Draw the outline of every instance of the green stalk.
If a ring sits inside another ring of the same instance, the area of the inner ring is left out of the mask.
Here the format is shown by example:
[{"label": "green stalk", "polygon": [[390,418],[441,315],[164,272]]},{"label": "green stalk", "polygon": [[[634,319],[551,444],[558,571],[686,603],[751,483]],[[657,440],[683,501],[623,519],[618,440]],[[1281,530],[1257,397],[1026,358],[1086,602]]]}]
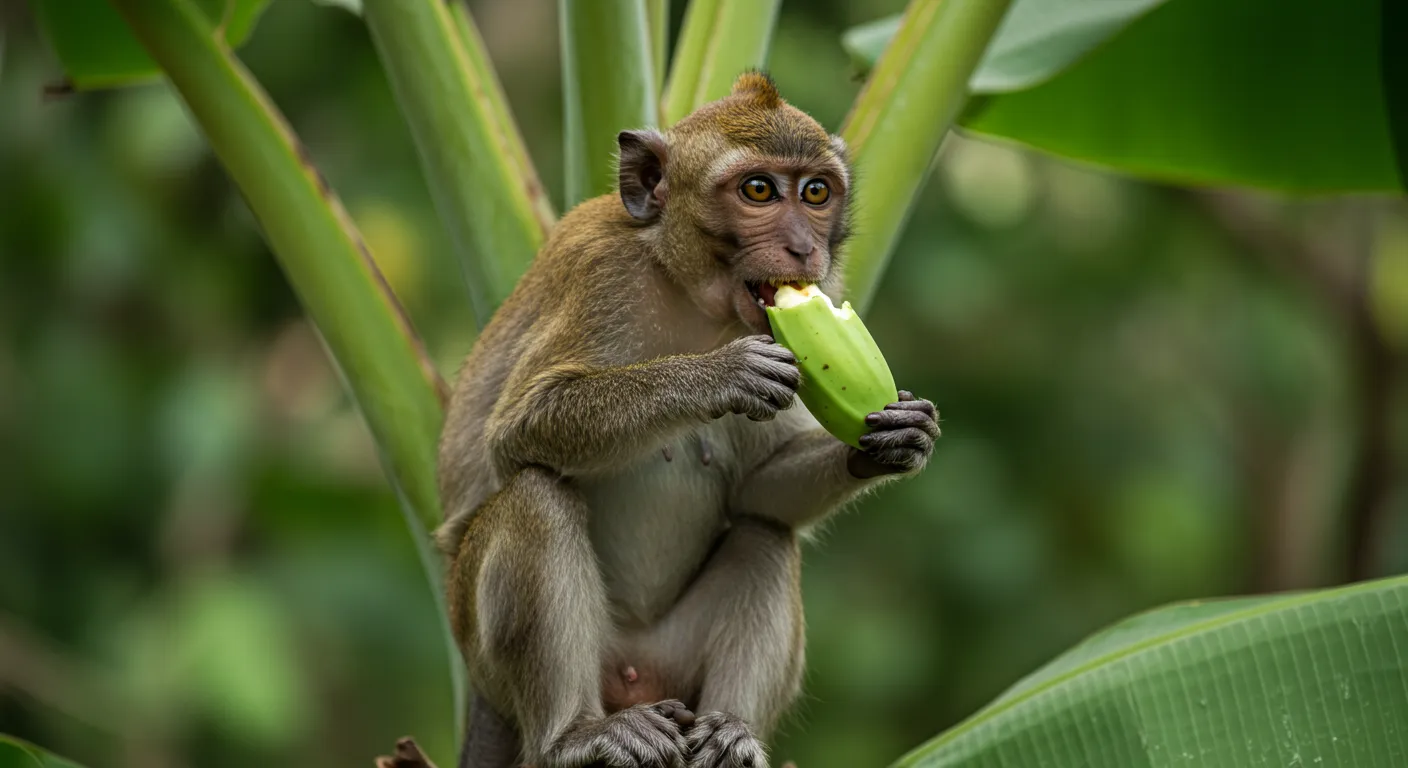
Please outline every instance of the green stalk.
[{"label": "green stalk", "polygon": [[600,0],[588,3],[577,0],[559,0],[565,113],[566,207],[612,190],[615,182],[616,137],[620,130],[655,125],[658,115],[649,24],[644,0]]},{"label": "green stalk", "polygon": [[646,0],[646,8],[651,38],[650,42],[655,86],[657,99],[665,81],[669,24],[669,0]]},{"label": "green stalk", "polygon": [[691,0],[687,9],[664,100],[664,124],[667,128],[704,104],[727,95],[735,78],[745,70],[762,68],[767,58],[768,49],[781,0]]},{"label": "green stalk", "polygon": [[[442,419],[443,384],[342,205],[315,167],[280,113],[224,43],[213,37],[192,0],[111,0],[149,54],[164,71],[246,199],[284,271],[318,329],[344,381],[372,431],[388,475],[400,498],[427,574],[439,597],[443,566],[426,532],[441,520],[436,484],[436,445]],[[457,702],[464,700],[462,670],[454,681]],[[443,627],[454,659],[457,653],[446,623]]]},{"label": "green stalk", "polygon": [[515,284],[545,240],[552,213],[505,104],[481,40],[467,14],[457,22],[443,0],[363,0],[363,14],[402,111],[410,127],[436,207],[459,252],[475,315],[482,328]]},{"label": "green stalk", "polygon": [[517,178],[535,184],[528,192],[538,224],[545,233],[557,221],[550,200],[537,181],[537,172],[509,106],[506,94],[488,55],[484,41],[468,11],[467,4],[461,0],[452,0],[448,4],[453,22],[465,52],[469,59],[471,72],[479,73],[479,80],[485,87],[481,95],[491,111],[492,123],[509,149]]},{"label": "green stalk", "polygon": [[849,144],[858,178],[855,235],[847,247],[847,295],[854,306],[863,311],[871,299],[944,138],[968,96],[968,81],[1008,8],[1011,0],[911,0],[899,29],[862,90],[841,132]]}]

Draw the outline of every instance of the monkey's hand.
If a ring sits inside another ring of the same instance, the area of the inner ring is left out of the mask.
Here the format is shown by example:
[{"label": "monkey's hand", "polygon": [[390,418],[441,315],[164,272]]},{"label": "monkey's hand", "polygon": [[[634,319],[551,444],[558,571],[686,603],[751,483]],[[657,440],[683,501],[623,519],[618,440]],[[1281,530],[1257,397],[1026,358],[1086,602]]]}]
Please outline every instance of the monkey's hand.
[{"label": "monkey's hand", "polygon": [[737,339],[710,353],[714,358],[722,375],[711,394],[715,400],[710,407],[711,417],[717,418],[730,413],[742,414],[755,421],[770,421],[779,411],[792,405],[801,378],[793,353],[774,342],[770,336],[757,335]]},{"label": "monkey's hand", "polygon": [[903,390],[898,393],[899,401],[886,406],[884,410],[870,414],[865,418],[872,431],[860,437],[861,451],[853,450],[847,462],[848,469],[854,477],[865,479],[891,474],[916,472],[925,466],[932,452],[935,440],[940,434],[937,410],[931,401],[915,398],[912,393]]}]

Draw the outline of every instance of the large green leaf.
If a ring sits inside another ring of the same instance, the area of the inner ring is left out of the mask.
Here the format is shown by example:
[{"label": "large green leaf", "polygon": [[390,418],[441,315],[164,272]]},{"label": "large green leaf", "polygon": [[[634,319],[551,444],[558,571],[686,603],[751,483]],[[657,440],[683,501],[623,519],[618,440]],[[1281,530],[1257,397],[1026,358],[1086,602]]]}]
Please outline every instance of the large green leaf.
[{"label": "large green leaf", "polygon": [[0,768],[80,768],[77,764],[48,752],[32,744],[17,738],[0,734]]},{"label": "large green leaf", "polygon": [[[1066,0],[1016,0],[996,32],[969,84],[975,92],[1003,92],[1029,87],[1047,79],[1152,9],[1169,0],[1122,0],[1091,3]],[[843,45],[861,70],[868,70],[876,61],[898,29],[902,16],[896,15],[854,27],[843,36]]]},{"label": "large green leaf", "polygon": [[[35,13],[48,40],[58,56],[70,85],[79,90],[123,85],[153,78],[160,74],[159,68],[127,28],[118,13],[107,0],[32,0]],[[268,0],[200,0],[194,4],[202,29],[208,33],[218,31],[224,41],[232,47],[237,47],[247,39]]]},{"label": "large green leaf", "polygon": [[1253,766],[1353,766],[1367,768],[1408,766],[1408,576],[1322,591],[1175,605],[1131,618],[1096,635],[1017,684],[982,711],[898,761],[898,767],[1076,765],[1086,768],[1191,765],[1213,768]]},{"label": "large green leaf", "polygon": [[615,157],[620,130],[653,126],[658,122],[657,92],[651,21],[645,0],[604,0],[592,3],[562,0],[559,6],[564,97],[566,180],[565,208],[610,191],[615,184]]},{"label": "large green leaf", "polygon": [[[1392,57],[1383,55],[1399,4],[1377,0],[1178,0],[1093,4],[1080,0],[1017,0],[1010,18],[970,84],[975,92],[990,94],[973,100],[960,122],[966,129],[1141,176],[1190,184],[1239,184],[1306,193],[1342,191],[1397,191],[1405,188],[1401,168],[1408,148],[1395,141],[1391,109],[1408,99],[1408,78],[1391,76]],[[885,29],[854,30],[849,39],[852,54],[871,62],[883,46]]]}]

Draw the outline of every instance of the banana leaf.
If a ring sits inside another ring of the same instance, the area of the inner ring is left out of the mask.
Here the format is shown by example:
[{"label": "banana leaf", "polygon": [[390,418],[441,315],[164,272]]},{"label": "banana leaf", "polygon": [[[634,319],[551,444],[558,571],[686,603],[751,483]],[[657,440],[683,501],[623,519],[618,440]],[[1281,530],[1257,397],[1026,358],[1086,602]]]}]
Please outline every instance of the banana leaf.
[{"label": "banana leaf", "polygon": [[1128,619],[1095,635],[1021,681],[978,713],[896,762],[896,768],[968,768],[1039,765],[1111,768],[1194,765],[1204,768],[1243,768],[1249,766],[1355,766],[1359,768],[1392,768],[1408,762],[1408,579],[1399,577],[1322,591],[1176,604]]}]

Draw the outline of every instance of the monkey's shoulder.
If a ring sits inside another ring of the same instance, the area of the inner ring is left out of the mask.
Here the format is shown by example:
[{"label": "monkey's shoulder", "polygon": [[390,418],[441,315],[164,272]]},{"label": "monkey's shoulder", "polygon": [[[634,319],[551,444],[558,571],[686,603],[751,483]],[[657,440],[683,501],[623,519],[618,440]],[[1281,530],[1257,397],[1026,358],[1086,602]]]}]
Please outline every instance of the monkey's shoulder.
[{"label": "monkey's shoulder", "polygon": [[536,263],[575,262],[594,262],[637,259],[646,255],[646,246],[642,236],[646,228],[625,211],[618,196],[608,194],[584,201],[566,213],[551,232]]}]

